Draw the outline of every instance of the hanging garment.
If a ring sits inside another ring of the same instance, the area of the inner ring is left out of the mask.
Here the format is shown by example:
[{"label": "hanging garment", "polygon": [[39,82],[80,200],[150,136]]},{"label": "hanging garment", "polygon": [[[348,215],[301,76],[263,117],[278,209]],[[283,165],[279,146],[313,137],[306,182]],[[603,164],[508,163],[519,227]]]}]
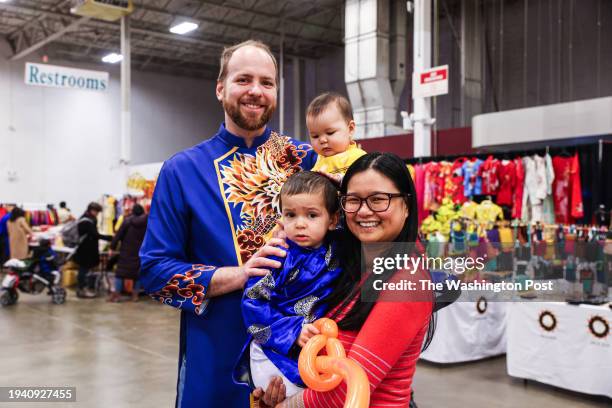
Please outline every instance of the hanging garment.
[{"label": "hanging garment", "polygon": [[413,181],[414,183],[415,177],[415,169],[413,165],[409,164],[408,163],[407,167],[409,171],[411,178]]},{"label": "hanging garment", "polygon": [[512,231],[509,227],[503,227],[499,228],[499,233],[501,245],[501,247],[504,252],[508,252],[513,250],[514,246],[514,241]]},{"label": "hanging garment", "polygon": [[544,230],[543,237],[544,242],[546,246],[544,254],[544,259],[551,260],[555,259],[555,246],[556,228],[553,226],[546,226]]},{"label": "hanging garment", "polygon": [[451,240],[452,244],[451,253],[454,254],[460,254],[465,253],[466,249],[466,235],[465,231],[461,230],[457,230],[451,229]]},{"label": "hanging garment", "polygon": [[467,160],[467,158],[461,157],[453,162],[451,166],[451,173],[449,177],[447,177],[445,185],[445,195],[451,198],[453,202],[457,204],[461,204],[466,201],[464,189],[463,165]]},{"label": "hanging garment", "polygon": [[517,173],[514,161],[502,160],[499,166],[499,188],[496,201],[498,205],[502,205],[511,206],[513,202],[513,197],[517,179]]},{"label": "hanging garment", "polygon": [[476,219],[476,212],[478,208],[478,204],[476,202],[469,200],[471,201],[466,201],[462,206],[460,212],[461,216],[465,218],[468,218],[474,220]]},{"label": "hanging garment", "polygon": [[555,242],[555,253],[556,259],[564,260],[568,257],[565,251],[565,234],[563,226],[558,226],[556,231]]},{"label": "hanging garment", "polygon": [[513,199],[512,218],[518,219],[522,219],[523,199],[523,193],[525,177],[525,169],[521,158],[516,158],[514,161],[516,173],[515,186],[513,195]]},{"label": "hanging garment", "polygon": [[451,182],[450,177],[451,179],[452,167],[452,163],[445,161],[439,163],[438,168],[439,172],[436,179],[437,184],[436,191],[436,202],[442,203],[443,199],[449,195],[449,191],[447,189],[447,184]]},{"label": "hanging garment", "polygon": [[498,172],[500,164],[499,160],[494,158],[493,156],[489,156],[482,165],[479,169],[479,174],[482,179],[482,194],[489,195],[493,195],[497,194],[499,187],[499,183]]},{"label": "hanging garment", "polygon": [[494,222],[498,220],[503,220],[504,218],[502,208],[495,204],[490,200],[483,200],[478,206],[476,212],[476,219],[480,222]]},{"label": "hanging garment", "polygon": [[553,199],[552,190],[555,174],[554,176],[554,170],[551,157],[547,153],[544,158],[546,180],[545,178],[546,188],[546,196],[543,200],[543,206],[542,204],[543,212],[542,221],[547,224],[551,224],[555,222],[555,215]]},{"label": "hanging garment", "polygon": [[575,154],[572,159],[570,171],[571,181],[571,208],[570,215],[575,219],[581,219],[584,215],[582,196],[581,186],[580,171],[579,159],[577,154]]},{"label": "hanging garment", "polygon": [[437,162],[431,162],[424,165],[425,172],[424,195],[424,209],[436,211],[440,203],[437,200],[438,193],[437,190],[438,187],[437,178],[439,171],[439,166]]},{"label": "hanging garment", "polygon": [[546,196],[546,188],[545,181],[546,177],[544,159],[536,155],[533,158],[528,156],[523,158],[525,170],[525,183],[523,197],[523,205],[522,220],[526,222],[536,222],[542,220],[542,201]]},{"label": "hanging garment", "polygon": [[462,171],[464,180],[464,195],[466,198],[481,194],[482,190],[482,180],[479,174],[479,169],[483,162],[483,161],[479,159],[469,160],[464,163],[462,167]]},{"label": "hanging garment", "polygon": [[571,165],[572,158],[568,157],[556,156],[552,159],[553,168],[555,173],[555,178],[553,184],[553,195],[555,210],[555,222],[565,224],[570,223],[570,187]]}]

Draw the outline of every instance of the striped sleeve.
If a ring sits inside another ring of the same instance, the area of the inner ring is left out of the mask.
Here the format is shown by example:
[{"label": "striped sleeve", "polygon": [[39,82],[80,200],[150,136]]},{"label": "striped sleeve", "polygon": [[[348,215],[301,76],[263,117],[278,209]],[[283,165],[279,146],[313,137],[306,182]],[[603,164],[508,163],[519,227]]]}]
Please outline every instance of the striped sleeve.
[{"label": "striped sleeve", "polygon": [[[402,402],[403,407],[408,405],[405,401],[398,401],[406,397],[399,389],[408,390],[410,384],[405,384],[406,379],[410,381],[414,370],[408,374],[410,378],[405,377],[401,379],[390,378],[386,381],[387,375],[397,367],[413,367],[420,353],[423,330],[427,325],[432,312],[432,304],[428,302],[380,302],[374,306],[351,346],[341,334],[339,338],[348,351],[347,355],[361,366],[368,376],[372,396],[378,387],[385,386],[385,395],[391,395],[397,392],[397,396],[394,400],[385,402]],[[344,403],[346,394],[346,386],[343,382],[338,388],[328,392],[317,392],[310,389],[305,390],[303,397],[305,407],[317,407],[328,408],[342,407]],[[372,398],[370,404],[376,406],[376,398]]]}]

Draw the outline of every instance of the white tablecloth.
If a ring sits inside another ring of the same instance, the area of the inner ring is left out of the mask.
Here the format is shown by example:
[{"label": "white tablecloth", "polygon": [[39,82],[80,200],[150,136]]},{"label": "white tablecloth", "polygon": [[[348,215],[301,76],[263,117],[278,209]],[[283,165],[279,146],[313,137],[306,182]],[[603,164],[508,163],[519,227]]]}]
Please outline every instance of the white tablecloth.
[{"label": "white tablecloth", "polygon": [[432,342],[427,350],[421,354],[421,358],[428,361],[439,363],[452,363],[472,361],[506,353],[506,303],[480,300],[478,303],[472,302],[456,302],[438,312],[436,331]]},{"label": "white tablecloth", "polygon": [[612,398],[612,312],[608,306],[569,305],[565,303],[554,303],[525,302],[511,304],[508,311],[508,330],[507,371],[510,376],[534,380],[566,389],[596,395],[604,395]]}]

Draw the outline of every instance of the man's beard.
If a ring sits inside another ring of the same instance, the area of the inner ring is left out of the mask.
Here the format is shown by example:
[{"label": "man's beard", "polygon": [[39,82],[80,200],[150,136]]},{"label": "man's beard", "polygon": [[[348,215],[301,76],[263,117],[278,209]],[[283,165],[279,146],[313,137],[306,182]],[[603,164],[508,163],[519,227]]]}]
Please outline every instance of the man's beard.
[{"label": "man's beard", "polygon": [[266,125],[270,120],[275,109],[275,106],[270,105],[266,107],[264,111],[258,119],[248,117],[242,114],[240,110],[240,102],[233,104],[226,102],[225,97],[222,103],[224,110],[236,125],[245,130],[252,131],[260,129]]}]

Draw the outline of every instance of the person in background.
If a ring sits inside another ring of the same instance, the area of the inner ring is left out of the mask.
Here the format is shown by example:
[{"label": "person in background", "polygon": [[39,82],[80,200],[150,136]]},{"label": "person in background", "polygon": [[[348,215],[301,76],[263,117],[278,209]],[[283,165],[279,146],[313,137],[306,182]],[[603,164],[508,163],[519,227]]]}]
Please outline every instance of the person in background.
[{"label": "person in background", "polygon": [[66,202],[62,200],[59,204],[59,208],[57,211],[58,216],[60,224],[64,224],[75,219],[75,218],[68,207],[67,209]]},{"label": "person in background", "polygon": [[112,241],[109,253],[110,258],[120,243],[119,254],[115,274],[115,289],[111,294],[108,300],[112,302],[119,302],[123,284],[125,279],[131,279],[134,283],[132,291],[132,300],[137,301],[140,289],[138,282],[140,267],[140,262],[139,251],[145,236],[147,225],[147,216],[142,206],[138,204],[134,204],[132,211],[132,215],[125,219]]},{"label": "person in background", "polygon": [[6,212],[0,219],[0,268],[2,268],[2,265],[9,259],[10,255],[10,249],[8,231],[7,224],[11,216],[11,212],[15,206],[14,204],[8,204],[4,207]]},{"label": "person in background", "polygon": [[99,234],[97,227],[97,216],[102,210],[101,204],[92,201],[88,206],[84,214],[79,218],[78,225],[78,229],[80,241],[74,256],[74,260],[79,266],[77,281],[78,288],[77,292],[77,296],[83,298],[94,298],[95,294],[87,286],[87,278],[90,270],[99,264],[100,260],[99,245],[99,240],[111,241],[113,236]]},{"label": "person in background", "polygon": [[52,248],[52,244],[50,238],[45,237],[38,240],[38,247],[34,247],[32,257],[34,262],[38,263],[40,270],[40,274],[46,279],[53,283],[51,285],[59,285],[61,276],[59,270],[57,259],[57,255]]},{"label": "person in background", "polygon": [[10,214],[11,214],[7,223],[10,251],[10,258],[21,259],[26,259],[29,255],[28,237],[33,233],[25,218],[25,211],[18,207],[14,207]]}]

